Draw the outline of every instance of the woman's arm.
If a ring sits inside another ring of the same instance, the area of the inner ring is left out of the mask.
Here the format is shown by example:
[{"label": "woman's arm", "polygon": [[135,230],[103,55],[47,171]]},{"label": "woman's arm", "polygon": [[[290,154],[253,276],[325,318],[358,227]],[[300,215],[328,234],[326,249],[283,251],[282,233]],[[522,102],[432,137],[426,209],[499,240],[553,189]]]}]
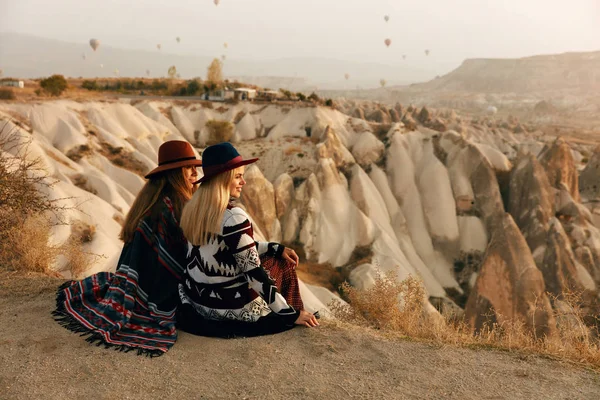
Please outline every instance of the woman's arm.
[{"label": "woman's arm", "polygon": [[265,270],[260,263],[259,253],[253,237],[253,233],[252,226],[245,212],[239,208],[230,209],[231,215],[225,218],[222,234],[228,247],[241,271],[246,277],[251,288],[255,290],[267,303],[273,312],[289,320],[290,324],[294,323],[298,317],[298,312],[288,304],[284,297],[280,294],[274,282]]}]

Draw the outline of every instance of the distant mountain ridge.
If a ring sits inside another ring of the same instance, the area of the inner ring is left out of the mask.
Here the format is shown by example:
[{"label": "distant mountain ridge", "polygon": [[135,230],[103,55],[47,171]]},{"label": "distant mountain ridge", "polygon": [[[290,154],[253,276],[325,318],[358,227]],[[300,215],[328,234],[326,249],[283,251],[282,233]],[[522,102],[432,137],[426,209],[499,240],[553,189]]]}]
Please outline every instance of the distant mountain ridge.
[{"label": "distant mountain ridge", "polygon": [[515,59],[467,59],[456,69],[441,77],[422,84],[411,85],[411,89],[416,90],[439,91],[457,91],[499,93],[512,92],[537,92],[566,90],[575,91],[596,91],[600,89],[600,51],[595,52],[577,52],[552,55],[539,55]]},{"label": "distant mountain ridge", "polygon": [[[147,76],[146,70],[150,71],[149,77],[166,77],[168,68],[174,64],[182,78],[202,77],[206,76],[206,70],[213,57],[205,55],[184,55],[170,54],[164,51],[153,51],[115,48],[102,44],[96,52],[92,52],[87,43],[73,43],[10,32],[0,32],[0,67],[5,75],[26,78],[35,78],[57,73],[73,77],[111,77],[117,75],[125,77],[136,77]],[[266,79],[268,85],[274,88],[282,87],[292,90],[314,90],[318,88],[342,89],[359,87],[378,87],[380,78],[385,77],[390,84],[408,84],[414,82],[425,82],[437,74],[427,70],[382,64],[369,61],[358,62],[321,58],[295,57],[291,58],[247,60],[230,57],[224,62],[224,73],[226,77],[245,77],[257,82]],[[344,73],[350,73],[351,80],[344,80]]]}]

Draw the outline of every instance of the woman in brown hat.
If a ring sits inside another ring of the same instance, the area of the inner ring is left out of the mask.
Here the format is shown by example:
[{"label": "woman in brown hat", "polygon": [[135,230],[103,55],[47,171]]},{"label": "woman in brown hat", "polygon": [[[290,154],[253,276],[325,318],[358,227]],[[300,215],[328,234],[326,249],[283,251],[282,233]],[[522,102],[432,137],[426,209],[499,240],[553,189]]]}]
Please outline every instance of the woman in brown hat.
[{"label": "woman in brown hat", "polygon": [[158,167],[146,174],[148,180],[138,194],[126,217],[120,236],[125,243],[115,273],[105,272],[96,274],[81,281],[66,282],[58,291],[55,318],[68,329],[88,336],[87,340],[125,351],[133,350],[150,355],[161,355],[173,345],[176,339],[175,314],[178,303],[177,286],[182,277],[187,243],[179,226],[179,221],[184,204],[192,197],[198,176],[196,168],[203,164],[196,158],[192,146],[186,141],[169,141],[160,146],[158,154]]},{"label": "woman in brown hat", "polygon": [[[231,201],[239,198],[245,182],[243,177],[245,166],[254,162],[257,158],[244,160],[230,143],[221,143],[205,149],[203,153],[203,177],[198,181],[201,185],[183,209],[181,226],[188,243],[184,281],[178,286],[182,304],[178,310],[178,326],[186,331],[202,335],[227,337],[238,336],[249,336],[279,332],[298,325],[313,327],[319,325],[315,316],[303,310],[294,266],[298,259],[294,251],[276,243],[258,243],[254,241],[252,225],[248,216],[240,207],[235,207]],[[276,271],[280,288],[262,265],[269,258],[288,265]],[[285,287],[285,293],[279,292],[281,287]]]}]

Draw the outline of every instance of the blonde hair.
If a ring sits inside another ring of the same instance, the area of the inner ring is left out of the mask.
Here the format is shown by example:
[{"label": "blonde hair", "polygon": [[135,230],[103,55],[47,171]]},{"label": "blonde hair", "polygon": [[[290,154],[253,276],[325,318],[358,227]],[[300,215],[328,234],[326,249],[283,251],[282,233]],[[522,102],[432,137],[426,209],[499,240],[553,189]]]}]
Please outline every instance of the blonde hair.
[{"label": "blonde hair", "polygon": [[202,183],[196,191],[189,202],[183,208],[180,225],[187,240],[194,245],[198,246],[207,244],[211,235],[216,235],[220,233],[223,216],[229,202],[230,196],[229,187],[234,178],[235,174],[239,171],[241,167],[236,169],[224,172],[207,181]]},{"label": "blonde hair", "polygon": [[161,205],[163,197],[169,197],[173,205],[175,217],[179,220],[184,203],[192,197],[194,189],[190,189],[184,177],[183,168],[177,168],[162,172],[149,178],[138,194],[131,207],[125,219],[119,238],[126,243],[132,242],[136,230],[141,220],[149,213],[151,218],[151,228],[155,231],[160,215]]}]

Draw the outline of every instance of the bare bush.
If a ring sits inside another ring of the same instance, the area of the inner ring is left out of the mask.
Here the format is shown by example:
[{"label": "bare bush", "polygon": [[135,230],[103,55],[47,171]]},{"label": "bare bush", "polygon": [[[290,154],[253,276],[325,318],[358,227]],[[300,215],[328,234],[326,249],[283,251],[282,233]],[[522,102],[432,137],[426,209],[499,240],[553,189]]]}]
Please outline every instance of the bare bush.
[{"label": "bare bush", "polygon": [[31,140],[13,125],[5,122],[0,129],[0,183],[0,266],[7,271],[16,271],[20,273],[39,272],[52,275],[58,274],[51,269],[60,255],[64,256],[68,261],[68,267],[72,272],[73,276],[77,276],[89,268],[94,259],[100,256],[84,252],[82,247],[84,243],[91,241],[95,233],[95,226],[82,224],[74,226],[75,235],[62,246],[50,245],[51,229],[55,224],[67,224],[63,217],[65,211],[73,209],[60,204],[68,198],[52,199],[47,194],[55,182],[49,179],[46,172],[41,168],[40,160],[30,157],[28,150]]},{"label": "bare bush", "polygon": [[468,347],[481,347],[542,354],[600,367],[600,340],[596,330],[585,325],[585,321],[589,316],[589,310],[585,310],[579,296],[561,296],[561,306],[553,308],[559,333],[551,336],[539,337],[526,325],[525,321],[502,319],[506,322],[488,324],[476,333],[466,321],[457,319],[455,314],[436,318],[425,312],[424,289],[421,282],[411,277],[399,283],[392,275],[378,276],[370,289],[359,290],[345,283],[342,287],[342,293],[350,305],[346,305],[333,301],[329,306],[334,316],[343,322],[376,329],[391,334],[399,334],[440,344],[449,344]]}]

